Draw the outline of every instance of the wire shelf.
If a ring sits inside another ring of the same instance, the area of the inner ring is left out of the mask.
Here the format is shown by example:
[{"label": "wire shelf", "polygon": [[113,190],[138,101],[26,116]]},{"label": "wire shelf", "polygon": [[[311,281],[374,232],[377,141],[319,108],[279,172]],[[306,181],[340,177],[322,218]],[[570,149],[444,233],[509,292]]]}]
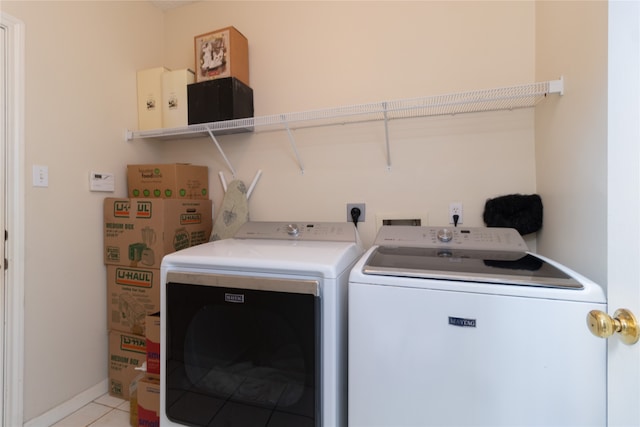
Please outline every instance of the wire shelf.
[{"label": "wire shelf", "polygon": [[183,137],[198,137],[233,133],[265,130],[290,129],[357,122],[437,116],[490,111],[509,110],[533,107],[550,94],[563,94],[563,79],[508,87],[472,91],[427,97],[387,101],[298,112],[271,115],[199,124],[182,127],[137,131],[127,131],[126,140],[148,138],[176,139]]}]

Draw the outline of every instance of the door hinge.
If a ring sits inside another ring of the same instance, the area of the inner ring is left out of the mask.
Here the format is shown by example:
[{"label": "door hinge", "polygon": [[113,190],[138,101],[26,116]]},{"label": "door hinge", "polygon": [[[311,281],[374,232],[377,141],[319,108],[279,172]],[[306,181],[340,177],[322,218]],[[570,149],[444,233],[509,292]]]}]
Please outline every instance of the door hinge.
[{"label": "door hinge", "polygon": [[8,268],[8,261],[5,257],[4,262],[4,269],[7,270]]}]

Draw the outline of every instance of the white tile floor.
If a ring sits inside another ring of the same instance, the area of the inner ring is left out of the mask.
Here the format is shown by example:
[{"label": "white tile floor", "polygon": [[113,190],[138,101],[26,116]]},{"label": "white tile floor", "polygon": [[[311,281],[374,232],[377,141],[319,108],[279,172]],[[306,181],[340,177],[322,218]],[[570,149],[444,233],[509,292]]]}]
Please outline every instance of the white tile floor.
[{"label": "white tile floor", "polygon": [[130,422],[129,401],[121,399],[105,394],[50,427],[130,427]]}]

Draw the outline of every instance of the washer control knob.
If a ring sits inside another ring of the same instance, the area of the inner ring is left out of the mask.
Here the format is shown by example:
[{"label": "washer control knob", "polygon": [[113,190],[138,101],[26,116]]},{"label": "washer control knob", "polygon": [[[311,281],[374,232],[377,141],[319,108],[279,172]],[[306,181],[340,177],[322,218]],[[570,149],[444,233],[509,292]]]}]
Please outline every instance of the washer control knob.
[{"label": "washer control knob", "polygon": [[453,238],[453,233],[451,230],[444,228],[446,229],[439,229],[437,232],[437,239],[442,242],[450,242]]},{"label": "washer control knob", "polygon": [[297,224],[288,224],[286,228],[287,234],[291,236],[297,236],[299,233],[299,228]]}]

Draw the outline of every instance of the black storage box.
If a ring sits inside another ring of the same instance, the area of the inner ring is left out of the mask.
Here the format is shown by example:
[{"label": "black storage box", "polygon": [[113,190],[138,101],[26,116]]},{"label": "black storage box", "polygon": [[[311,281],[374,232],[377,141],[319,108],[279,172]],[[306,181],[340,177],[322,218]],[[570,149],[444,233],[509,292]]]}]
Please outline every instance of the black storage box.
[{"label": "black storage box", "polygon": [[[254,117],[253,90],[235,77],[226,77],[187,85],[188,107],[188,125]],[[235,132],[249,131],[253,129],[236,129]]]}]

